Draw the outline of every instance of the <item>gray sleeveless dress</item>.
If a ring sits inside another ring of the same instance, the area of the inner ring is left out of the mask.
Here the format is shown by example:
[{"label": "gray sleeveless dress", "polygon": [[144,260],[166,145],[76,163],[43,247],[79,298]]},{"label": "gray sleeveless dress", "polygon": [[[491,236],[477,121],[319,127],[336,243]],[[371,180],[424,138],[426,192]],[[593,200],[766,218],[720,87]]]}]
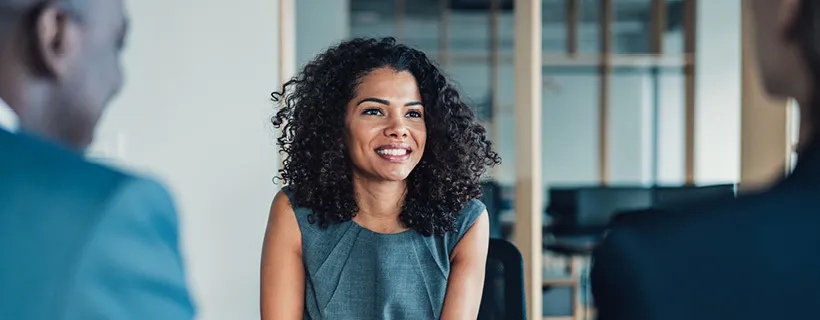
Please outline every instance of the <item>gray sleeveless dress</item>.
[{"label": "gray sleeveless dress", "polygon": [[[457,232],[442,236],[425,237],[413,230],[395,234],[382,234],[371,231],[351,221],[330,225],[326,230],[308,222],[309,208],[293,207],[302,235],[303,262],[306,270],[305,319],[317,320],[321,319],[362,320],[379,319],[390,320],[411,319],[415,320],[438,319],[442,309],[450,268],[450,254],[459,241],[485,209],[485,205],[478,200],[472,200],[457,218]],[[285,187],[284,192],[291,198],[290,190]]]}]

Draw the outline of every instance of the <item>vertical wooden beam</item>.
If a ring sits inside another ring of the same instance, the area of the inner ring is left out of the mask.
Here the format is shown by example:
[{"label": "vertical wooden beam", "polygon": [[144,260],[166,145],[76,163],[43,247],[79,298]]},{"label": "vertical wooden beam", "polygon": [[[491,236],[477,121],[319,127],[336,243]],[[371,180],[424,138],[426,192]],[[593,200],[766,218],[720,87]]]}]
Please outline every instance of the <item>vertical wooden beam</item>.
[{"label": "vertical wooden beam", "polygon": [[[296,0],[279,0],[278,48],[279,52],[278,67],[278,76],[279,86],[283,85],[293,77],[296,73]],[[279,160],[279,169],[284,167],[284,158],[281,152],[278,154]],[[284,103],[285,99],[281,99],[280,103]],[[282,93],[287,95],[287,92]]]},{"label": "vertical wooden beam", "polygon": [[574,280],[571,285],[572,299],[572,309],[571,320],[581,320],[588,319],[587,309],[582,298],[584,289],[581,284],[583,280],[583,276],[582,274],[584,267],[586,258],[578,256],[569,257],[569,274],[570,278]]},{"label": "vertical wooden beam", "polygon": [[279,37],[278,41],[279,49],[279,79],[281,85],[289,80],[295,75],[296,67],[296,6],[296,0],[279,0],[279,22],[278,29]]},{"label": "vertical wooden beam", "polygon": [[741,191],[752,191],[766,188],[786,175],[790,169],[791,149],[791,137],[789,126],[788,100],[782,99],[773,99],[768,96],[762,85],[762,80],[756,64],[756,53],[754,49],[753,23],[748,6],[744,0],[741,4],[742,10],[742,32],[741,110],[741,166],[740,187]]},{"label": "vertical wooden beam", "polygon": [[607,184],[609,180],[608,145],[607,135],[608,129],[608,116],[610,91],[612,41],[612,29],[613,5],[612,0],[599,0],[600,6],[600,54],[599,75],[600,79],[599,98],[599,114],[598,118],[599,128],[599,177],[601,184]]},{"label": "vertical wooden beam", "polygon": [[515,237],[517,246],[522,252],[524,258],[525,284],[528,319],[542,319],[542,256],[543,252],[542,233],[542,215],[544,187],[541,175],[542,123],[542,49],[541,24],[542,4],[541,0],[515,0],[515,41],[514,46],[515,96],[516,178],[515,208],[516,212]]},{"label": "vertical wooden beam", "polygon": [[403,42],[404,38],[404,17],[406,9],[405,7],[406,5],[405,0],[395,0],[395,6],[396,4],[395,11],[395,37],[399,42]]},{"label": "vertical wooden beam", "polygon": [[579,36],[578,33],[580,13],[580,0],[566,0],[566,28],[567,32],[566,39],[566,45],[567,55],[574,58],[578,53],[578,40]]},{"label": "vertical wooden beam", "polygon": [[[660,88],[659,69],[656,65],[651,68],[651,74],[653,90],[652,99],[652,115],[653,119],[652,124],[651,146],[652,153],[651,170],[651,180],[653,184],[658,183],[659,175],[659,130]],[[666,0],[651,0],[650,9],[650,31],[648,41],[650,53],[658,58],[663,55],[664,39],[664,35],[667,23],[667,11]]]},{"label": "vertical wooden beam", "polygon": [[[489,31],[490,47],[489,46],[490,54],[490,97],[491,109],[492,141],[498,145],[500,138],[501,127],[499,118],[501,113],[500,107],[498,90],[499,84],[499,56],[500,52],[499,35],[499,28],[500,0],[490,0],[490,27]],[[498,170],[497,166],[491,169],[490,176],[495,177]]]},{"label": "vertical wooden beam", "polygon": [[696,12],[697,0],[684,0],[684,50],[686,57],[684,69],[685,113],[685,180],[686,184],[691,185],[695,183],[695,120],[695,102],[696,98],[695,94],[696,38],[697,34],[696,25]]},{"label": "vertical wooden beam", "polygon": [[666,19],[667,15],[667,11],[666,0],[652,0],[650,10],[651,14],[650,19],[651,29],[649,42],[650,46],[650,53],[657,55],[663,54],[664,39],[663,38],[667,23]]},{"label": "vertical wooden beam", "polygon": [[493,96],[493,106],[495,106],[495,96],[497,92],[497,86],[499,54],[499,50],[498,19],[500,7],[500,0],[490,0],[489,38],[490,42],[489,50],[490,56],[490,89]]},{"label": "vertical wooden beam", "polygon": [[438,59],[439,65],[446,68],[449,63],[448,59],[449,43],[449,30],[450,0],[439,0],[439,7],[438,50]]}]

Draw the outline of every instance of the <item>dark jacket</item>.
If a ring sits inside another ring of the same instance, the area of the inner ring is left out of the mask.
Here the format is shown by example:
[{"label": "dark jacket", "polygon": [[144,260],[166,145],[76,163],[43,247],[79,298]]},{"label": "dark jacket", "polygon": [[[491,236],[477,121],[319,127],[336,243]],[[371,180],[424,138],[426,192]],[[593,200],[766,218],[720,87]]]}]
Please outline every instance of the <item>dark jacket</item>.
[{"label": "dark jacket", "polygon": [[750,320],[793,319],[820,319],[820,198],[820,144],[815,144],[802,153],[793,174],[765,192],[676,211],[651,210],[629,214],[617,220],[603,242],[594,253],[591,279],[593,295],[600,320],[624,319],[629,320],[715,320],[738,319]]}]

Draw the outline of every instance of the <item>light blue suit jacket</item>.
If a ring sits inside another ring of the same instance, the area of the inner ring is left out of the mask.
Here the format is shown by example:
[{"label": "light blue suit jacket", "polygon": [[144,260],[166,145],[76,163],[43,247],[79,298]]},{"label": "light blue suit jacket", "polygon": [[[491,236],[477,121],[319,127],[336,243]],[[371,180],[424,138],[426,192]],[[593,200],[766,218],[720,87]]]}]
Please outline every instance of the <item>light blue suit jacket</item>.
[{"label": "light blue suit jacket", "polygon": [[186,287],[181,256],[178,246],[178,222],[173,204],[167,192],[158,184],[85,161],[82,157],[25,134],[14,135],[0,129],[0,319],[39,320],[154,319],[173,320],[194,318],[194,308]]}]

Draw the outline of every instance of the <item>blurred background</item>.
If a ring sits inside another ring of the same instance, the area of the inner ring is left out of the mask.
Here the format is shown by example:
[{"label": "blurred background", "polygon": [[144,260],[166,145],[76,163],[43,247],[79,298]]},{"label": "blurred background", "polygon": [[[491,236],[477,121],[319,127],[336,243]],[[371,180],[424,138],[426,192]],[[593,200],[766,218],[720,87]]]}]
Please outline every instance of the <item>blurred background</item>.
[{"label": "blurred background", "polygon": [[127,1],[133,24],[125,59],[127,85],[104,119],[91,154],[96,160],[154,175],[171,186],[180,208],[189,277],[204,319],[258,319],[259,256],[269,205],[279,186],[272,182],[280,161],[269,119],[275,110],[269,94],[326,47],[352,37],[394,37],[425,52],[444,69],[484,122],[504,162],[485,178],[484,188],[494,237],[512,240],[523,254],[530,318],[583,319],[591,316],[587,282],[588,255],[604,225],[616,212],[655,206],[669,206],[764,187],[790,170],[796,141],[796,113],[792,102],[770,100],[763,95],[755,70],[743,0],[700,1],[690,0],[240,0],[228,2],[215,0]]}]

